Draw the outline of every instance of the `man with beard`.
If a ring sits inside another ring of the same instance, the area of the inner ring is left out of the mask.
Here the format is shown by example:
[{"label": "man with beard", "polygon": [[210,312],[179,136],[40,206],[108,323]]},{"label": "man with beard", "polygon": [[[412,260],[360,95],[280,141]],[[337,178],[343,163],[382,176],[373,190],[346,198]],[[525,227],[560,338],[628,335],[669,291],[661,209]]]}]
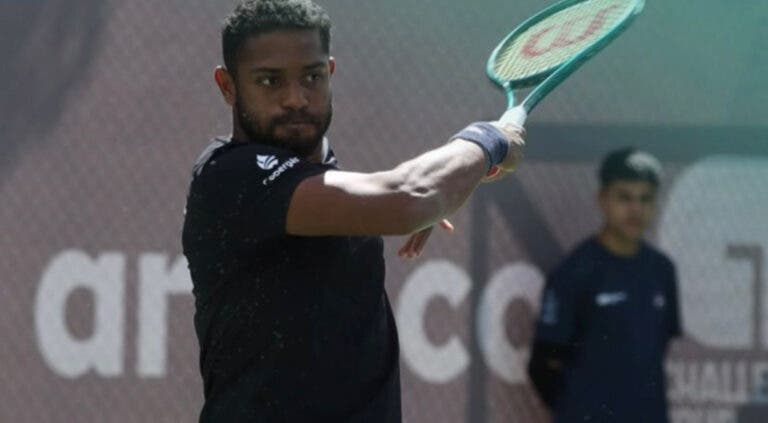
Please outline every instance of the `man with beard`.
[{"label": "man with beard", "polygon": [[397,422],[401,420],[397,332],[384,285],[383,243],[380,235],[411,234],[400,255],[418,256],[434,224],[451,225],[443,220],[461,206],[481,181],[493,180],[513,170],[522,156],[524,115],[518,108],[506,113],[499,122],[477,122],[460,131],[452,141],[388,170],[372,173],[341,172],[324,136],[331,120],[330,78],[336,66],[329,54],[330,21],[323,9],[308,0],[251,0],[239,5],[226,21],[221,35],[225,67],[217,67],[214,78],[227,104],[232,107],[233,128],[231,137],[216,138],[197,160],[189,193],[183,232],[183,246],[193,281],[196,302],[195,325],[201,351],[200,362],[205,401],[199,420],[207,422]]},{"label": "man with beard", "polygon": [[604,223],[599,233],[583,242],[549,275],[542,299],[529,369],[530,376],[543,401],[553,410],[553,422],[566,423],[587,421],[598,423],[663,423],[668,421],[663,363],[670,339],[681,335],[676,278],[673,264],[668,257],[644,241],[643,235],[653,215],[661,165],[656,158],[644,152],[629,148],[613,152],[604,159],[599,172],[600,186],[599,203]]}]

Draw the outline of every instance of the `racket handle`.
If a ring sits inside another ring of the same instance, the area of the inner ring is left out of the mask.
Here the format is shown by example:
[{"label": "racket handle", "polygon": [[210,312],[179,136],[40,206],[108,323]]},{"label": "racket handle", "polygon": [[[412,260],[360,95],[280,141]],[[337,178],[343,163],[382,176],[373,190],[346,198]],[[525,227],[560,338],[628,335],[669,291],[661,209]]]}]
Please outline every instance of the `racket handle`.
[{"label": "racket handle", "polygon": [[523,128],[528,115],[528,114],[523,106],[519,105],[507,110],[501,117],[499,121],[502,125],[506,125],[510,124]]}]

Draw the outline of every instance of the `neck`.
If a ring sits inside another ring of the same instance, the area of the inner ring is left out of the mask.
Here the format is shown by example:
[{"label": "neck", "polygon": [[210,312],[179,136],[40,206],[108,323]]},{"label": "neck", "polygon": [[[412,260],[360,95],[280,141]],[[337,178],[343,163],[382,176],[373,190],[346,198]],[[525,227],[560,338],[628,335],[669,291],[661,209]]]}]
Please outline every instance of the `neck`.
[{"label": "neck", "polygon": [[245,143],[250,142],[252,141],[239,125],[235,124],[234,126],[233,124],[232,137],[233,141],[241,142]]},{"label": "neck", "polygon": [[608,229],[610,228],[605,228],[598,234],[598,241],[609,251],[617,256],[628,257],[634,256],[639,250],[641,244],[639,239],[634,239],[628,238]]},{"label": "neck", "polygon": [[326,156],[328,147],[328,143],[327,138],[323,137],[322,141],[320,142],[312,153],[306,157],[306,160],[312,163],[322,163]]}]

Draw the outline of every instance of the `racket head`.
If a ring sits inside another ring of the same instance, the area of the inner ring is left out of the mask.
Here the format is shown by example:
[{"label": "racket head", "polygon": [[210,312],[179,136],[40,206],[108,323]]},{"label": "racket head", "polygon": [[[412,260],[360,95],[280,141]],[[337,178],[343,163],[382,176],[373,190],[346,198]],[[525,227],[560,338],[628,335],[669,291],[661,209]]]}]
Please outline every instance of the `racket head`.
[{"label": "racket head", "polygon": [[[524,22],[503,39],[489,57],[486,68],[487,77],[507,91],[510,101],[510,107],[514,105],[513,89],[530,87],[540,83],[557,71],[562,71],[570,66],[574,69],[598,52],[619,35],[643,9],[645,0],[563,0],[538,13]],[[564,71],[564,77],[571,73]]]}]

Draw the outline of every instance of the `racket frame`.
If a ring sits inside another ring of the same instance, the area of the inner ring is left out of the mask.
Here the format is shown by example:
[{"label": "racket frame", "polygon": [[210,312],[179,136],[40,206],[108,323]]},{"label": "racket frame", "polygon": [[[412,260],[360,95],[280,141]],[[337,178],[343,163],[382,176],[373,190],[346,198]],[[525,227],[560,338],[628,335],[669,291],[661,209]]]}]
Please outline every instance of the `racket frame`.
[{"label": "racket frame", "polygon": [[501,41],[493,51],[487,62],[486,69],[487,76],[505,91],[508,102],[507,110],[516,106],[514,90],[529,87],[538,84],[523,101],[522,105],[526,113],[530,113],[541,100],[582,65],[605,47],[625,30],[644,9],[645,0],[638,0],[628,15],[591,45],[570,59],[558,66],[554,66],[538,73],[518,80],[504,80],[498,77],[494,70],[496,59],[503,48],[516,37],[534,25],[555,14],[570,7],[591,0],[563,0],[545,9],[531,17],[518,26]]}]

